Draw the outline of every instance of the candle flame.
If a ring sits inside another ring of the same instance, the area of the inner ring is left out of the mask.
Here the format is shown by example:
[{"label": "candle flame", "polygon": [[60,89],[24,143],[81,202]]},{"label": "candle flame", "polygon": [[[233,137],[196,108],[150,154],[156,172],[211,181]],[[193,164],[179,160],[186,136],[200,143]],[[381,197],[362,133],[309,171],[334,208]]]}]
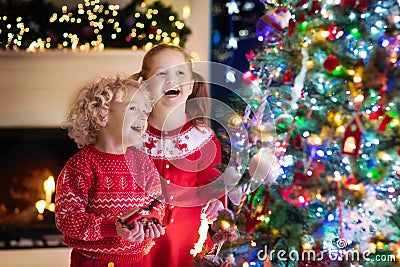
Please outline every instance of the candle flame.
[{"label": "candle flame", "polygon": [[49,176],[47,180],[45,180],[43,184],[45,192],[49,192],[54,193],[55,189],[55,180],[53,176]]},{"label": "candle flame", "polygon": [[36,208],[39,214],[43,214],[46,207],[46,201],[44,200],[40,200],[36,202],[35,205]]},{"label": "candle flame", "polygon": [[50,208],[49,207],[51,203],[52,194],[55,192],[55,180],[53,176],[49,176],[47,180],[44,181],[43,186],[45,193],[46,198],[45,199],[46,204],[46,208]]}]

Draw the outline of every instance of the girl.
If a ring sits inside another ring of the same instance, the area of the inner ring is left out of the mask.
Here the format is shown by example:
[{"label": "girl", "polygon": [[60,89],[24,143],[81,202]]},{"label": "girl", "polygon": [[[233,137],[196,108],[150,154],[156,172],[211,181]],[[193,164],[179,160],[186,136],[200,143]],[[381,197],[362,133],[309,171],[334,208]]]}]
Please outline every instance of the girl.
[{"label": "girl", "polygon": [[[221,149],[216,137],[207,124],[209,108],[208,99],[209,95],[205,82],[196,81],[192,69],[190,58],[182,48],[165,44],[161,44],[154,47],[144,56],[141,73],[133,74],[134,78],[142,77],[146,80],[151,96],[157,100],[148,120],[149,124],[145,137],[144,152],[152,157],[161,177],[164,196],[168,204],[165,211],[166,234],[157,240],[149,255],[143,258],[143,266],[173,266],[180,267],[193,266],[193,256],[189,253],[199,238],[200,215],[204,204],[203,210],[208,220],[212,221],[216,219],[218,211],[223,208],[222,201],[212,199],[210,192],[201,191],[201,186],[208,184],[220,176],[220,172],[214,167],[221,162]],[[208,235],[206,246],[211,247],[211,241]]]},{"label": "girl", "polygon": [[[71,255],[71,266],[114,266],[119,267],[136,266],[152,246],[152,238],[156,238],[165,233],[161,225],[150,224],[145,231],[141,222],[135,221],[127,228],[121,222],[127,219],[124,214],[137,207],[148,206],[152,200],[149,194],[153,195],[162,194],[157,171],[147,155],[130,146],[140,146],[143,141],[142,136],[147,126],[147,115],[151,109],[151,104],[148,99],[146,92],[138,89],[141,84],[130,79],[124,79],[117,77],[101,79],[81,89],[63,127],[67,129],[69,134],[82,149],[70,158],[62,170],[57,181],[55,217],[58,229],[64,234],[64,243],[73,248]],[[138,184],[138,177],[145,181],[147,194]],[[162,216],[163,208],[156,211]]]}]

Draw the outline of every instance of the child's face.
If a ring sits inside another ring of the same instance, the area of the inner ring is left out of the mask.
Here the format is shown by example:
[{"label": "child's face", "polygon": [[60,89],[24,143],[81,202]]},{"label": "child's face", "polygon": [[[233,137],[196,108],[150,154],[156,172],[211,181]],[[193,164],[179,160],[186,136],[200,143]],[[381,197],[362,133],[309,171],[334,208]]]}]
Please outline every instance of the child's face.
[{"label": "child's face", "polygon": [[149,72],[149,78],[147,81],[152,98],[155,99],[156,103],[155,108],[161,105],[168,107],[175,107],[184,103],[185,103],[188,97],[191,94],[193,85],[191,69],[189,64],[181,53],[171,49],[166,49],[155,56],[151,61],[151,68]]},{"label": "child's face", "polygon": [[142,92],[134,88],[129,88],[127,94],[123,99],[122,103],[113,101],[110,106],[108,117],[108,122],[107,127],[110,127],[112,132],[119,137],[122,135],[122,142],[124,147],[135,146],[141,146],[143,142],[143,135],[147,127],[147,121],[148,115],[151,110],[151,104],[146,96],[144,96]]}]

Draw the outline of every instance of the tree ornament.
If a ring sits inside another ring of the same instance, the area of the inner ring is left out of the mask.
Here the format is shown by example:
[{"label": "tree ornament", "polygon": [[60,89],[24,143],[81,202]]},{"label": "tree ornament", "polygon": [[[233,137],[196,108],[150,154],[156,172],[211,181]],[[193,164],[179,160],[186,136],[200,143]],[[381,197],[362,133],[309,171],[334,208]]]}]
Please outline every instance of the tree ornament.
[{"label": "tree ornament", "polygon": [[323,64],[324,68],[328,71],[331,72],[335,70],[340,64],[339,60],[334,56],[332,55],[328,55],[328,56]]},{"label": "tree ornament", "polygon": [[359,11],[365,11],[369,8],[368,1],[369,0],[342,0],[341,3],[342,6],[348,8],[355,9]]},{"label": "tree ornament", "polygon": [[362,118],[360,113],[356,113],[350,121],[345,128],[345,131],[343,140],[342,144],[341,153],[344,154],[349,155],[353,157],[358,157],[358,156],[360,149],[362,134],[364,131],[364,127],[362,122]]},{"label": "tree ornament", "polygon": [[237,230],[235,225],[234,222],[234,215],[232,211],[228,209],[222,209],[218,214],[218,219],[212,224],[211,228],[215,233],[212,237],[213,243],[218,245],[219,244],[223,243],[226,241],[230,242],[234,242],[237,240],[238,236]]},{"label": "tree ornament", "polygon": [[284,7],[278,7],[277,9],[270,10],[259,19],[256,25],[256,33],[259,39],[260,39],[266,44],[275,44],[281,41],[283,37],[283,30],[289,26],[289,20],[291,15],[288,9]]},{"label": "tree ornament", "polygon": [[251,193],[247,202],[245,215],[246,221],[245,226],[245,230],[247,234],[251,234],[255,229],[257,225],[261,223],[260,216],[267,214],[267,205],[270,201],[270,197],[269,193],[266,188],[262,186],[255,191]]},{"label": "tree ornament", "polygon": [[249,173],[251,177],[251,189],[252,191],[256,188],[262,184],[269,186],[275,183],[278,176],[279,176],[279,172],[280,166],[277,158],[272,150],[268,148],[261,148],[253,157],[250,161],[249,168]]},{"label": "tree ornament", "polygon": [[304,83],[307,71],[307,64],[309,57],[308,49],[306,47],[302,47],[301,49],[302,59],[302,66],[300,71],[296,77],[294,81],[294,85],[292,88],[290,106],[291,104],[294,109],[297,109],[298,106],[297,101],[301,98],[303,89],[304,87]]},{"label": "tree ornament", "polygon": [[294,76],[292,72],[288,69],[286,69],[283,75],[282,79],[283,83],[287,85],[292,84],[294,80]]},{"label": "tree ornament", "polygon": [[241,178],[241,175],[234,166],[229,166],[224,172],[223,174],[224,184],[229,187],[233,187],[238,183]]},{"label": "tree ornament", "polygon": [[236,206],[239,206],[242,198],[246,192],[246,187],[243,185],[241,185],[234,188],[228,192],[228,196],[232,204]]},{"label": "tree ornament", "polygon": [[377,132],[382,132],[386,131],[388,123],[389,124],[392,120],[394,118],[388,115],[387,114],[381,122],[377,129]]},{"label": "tree ornament", "polygon": [[313,200],[313,199],[310,195],[310,194],[307,190],[303,190],[303,186],[296,184],[299,183],[305,183],[308,178],[307,177],[304,173],[300,172],[296,172],[294,175],[293,181],[291,185],[286,189],[287,188],[281,188],[280,191],[283,198],[290,204],[294,206],[308,206]]}]

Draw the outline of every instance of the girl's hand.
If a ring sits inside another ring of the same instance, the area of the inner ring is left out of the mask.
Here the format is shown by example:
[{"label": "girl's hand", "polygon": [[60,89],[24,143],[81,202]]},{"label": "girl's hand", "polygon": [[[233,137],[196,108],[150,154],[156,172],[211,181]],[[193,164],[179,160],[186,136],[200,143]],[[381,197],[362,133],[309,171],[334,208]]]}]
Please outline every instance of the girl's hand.
[{"label": "girl's hand", "polygon": [[210,222],[212,222],[216,220],[218,216],[218,212],[224,208],[223,204],[220,200],[214,199],[209,201],[208,201],[206,205],[204,206],[202,210],[206,217]]},{"label": "girl's hand", "polygon": [[127,241],[135,243],[142,243],[145,237],[145,233],[143,227],[143,225],[137,221],[134,221],[133,226],[134,227],[130,230],[124,226],[119,222],[116,223],[116,228],[117,234]]},{"label": "girl's hand", "polygon": [[149,223],[147,228],[145,232],[145,239],[152,238],[158,238],[163,235],[165,234],[165,229],[159,224]]}]

